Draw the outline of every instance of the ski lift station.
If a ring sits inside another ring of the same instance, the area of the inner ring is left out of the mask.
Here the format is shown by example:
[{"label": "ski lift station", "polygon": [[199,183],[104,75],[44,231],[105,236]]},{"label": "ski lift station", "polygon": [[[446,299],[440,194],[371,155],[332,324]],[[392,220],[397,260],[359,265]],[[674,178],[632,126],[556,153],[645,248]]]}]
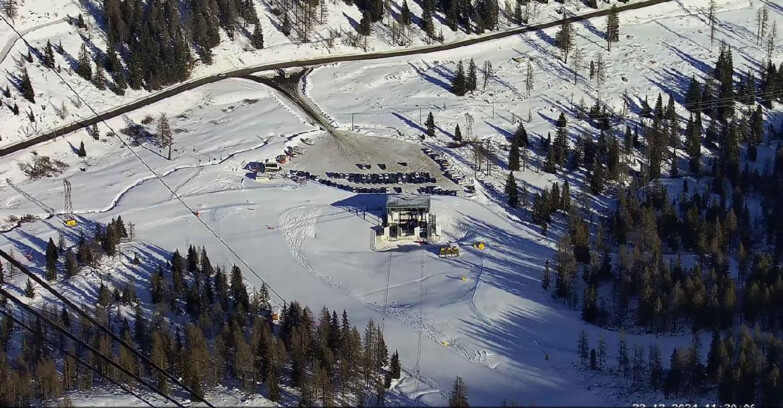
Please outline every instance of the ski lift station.
[{"label": "ski lift station", "polygon": [[418,240],[429,241],[441,233],[437,227],[435,214],[431,213],[431,200],[429,196],[421,195],[389,195],[386,202],[383,229],[383,237],[389,241],[410,240]]}]

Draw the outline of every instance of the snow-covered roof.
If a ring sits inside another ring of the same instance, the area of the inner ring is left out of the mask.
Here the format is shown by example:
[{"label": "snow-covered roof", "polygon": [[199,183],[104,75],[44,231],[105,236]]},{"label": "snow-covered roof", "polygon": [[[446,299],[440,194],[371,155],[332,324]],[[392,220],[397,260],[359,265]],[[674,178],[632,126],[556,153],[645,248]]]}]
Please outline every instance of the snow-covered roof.
[{"label": "snow-covered roof", "polygon": [[428,211],[430,210],[430,196],[422,195],[389,195],[387,198],[386,209],[424,209]]}]

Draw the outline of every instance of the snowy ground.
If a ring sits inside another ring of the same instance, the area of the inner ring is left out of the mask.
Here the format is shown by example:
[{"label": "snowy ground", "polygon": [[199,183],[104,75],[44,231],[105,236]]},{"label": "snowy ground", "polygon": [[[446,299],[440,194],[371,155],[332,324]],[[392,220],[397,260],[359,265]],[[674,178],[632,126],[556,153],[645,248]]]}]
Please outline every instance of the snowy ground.
[{"label": "snowy ground", "polygon": [[[478,198],[432,198],[445,238],[460,243],[462,257],[445,260],[437,257],[437,247],[414,245],[376,253],[370,246],[370,228],[376,223],[383,196],[357,195],[311,183],[301,185],[280,178],[263,184],[245,178],[244,163],[273,157],[305,136],[319,142],[289,166],[329,171],[331,166],[355,166],[328,147],[332,138],[306,122],[299,111],[278,94],[255,82],[233,79],[188,92],[109,122],[115,131],[164,111],[171,117],[176,149],[171,162],[150,140],[133,148],[259,275],[244,271],[248,282],[259,286],[262,278],[286,300],[301,300],[316,310],[323,306],[348,311],[354,323],[362,327],[369,319],[382,322],[390,350],[399,350],[406,374],[392,389],[394,403],[442,405],[456,374],[468,383],[471,405],[497,404],[505,398],[526,405],[600,405],[642,402],[627,394],[627,380],[603,374],[586,374],[577,366],[576,341],[580,330],[586,330],[594,347],[600,334],[607,340],[611,362],[620,334],[583,324],[577,312],[555,301],[539,287],[543,264],[553,255],[555,236],[542,237],[537,229],[497,205],[494,193],[505,173],[481,179]],[[595,85],[581,76],[574,87],[572,73],[558,61],[551,39],[556,29],[423,57],[335,65],[318,69],[308,78],[307,93],[316,105],[344,130],[355,112],[360,134],[380,136],[396,154],[418,151],[418,105],[433,111],[441,131],[431,146],[440,147],[467,112],[475,118],[474,135],[495,138],[499,146],[514,129],[512,114],[534,120],[526,126],[533,140],[551,130],[560,110],[570,110],[570,94],[591,104]],[[40,272],[47,239],[62,232],[73,246],[80,228],[89,234],[91,222],[106,222],[119,215],[136,225],[137,241],[122,247],[124,258],[138,252],[143,260],[160,260],[190,244],[205,245],[214,263],[229,264],[238,261],[160,184],[116,138],[104,136],[108,130],[101,125],[101,141],[94,141],[83,131],[38,147],[35,152],[65,161],[70,166],[63,175],[74,185],[73,202],[81,227],[68,230],[55,219],[30,223],[2,235],[0,248],[30,257]],[[715,61],[717,43],[710,57],[708,30],[696,0],[686,0],[622,15],[621,40],[606,57],[609,72],[601,95],[620,110],[620,96],[625,90],[637,102],[647,94],[650,100],[672,88],[677,96],[692,73],[703,79]],[[755,6],[741,0],[720,0],[719,36],[733,46],[736,71],[757,67],[762,53],[752,32]],[[61,178],[26,181],[15,163],[31,159],[32,151],[16,153],[0,163],[0,178],[9,178],[31,196],[58,210],[62,208]],[[495,74],[485,89],[470,97],[456,98],[447,89],[456,60],[473,57],[479,65],[491,59]],[[27,214],[46,215],[44,211],[5,184],[0,189],[0,219]],[[98,279],[108,271],[96,270],[59,285],[70,295],[88,304],[95,301]],[[587,61],[606,45],[595,33],[604,30],[602,19],[581,24],[578,30]],[[145,288],[149,271],[135,269],[119,257],[110,276],[116,285],[130,280]],[[659,337],[628,334],[628,345],[658,343],[667,357],[673,347],[688,343],[691,336]],[[536,58],[536,86],[531,97],[524,95],[524,68],[528,57]],[[557,177],[526,171],[516,177],[542,189]],[[451,156],[468,172],[469,151],[451,151]],[[72,149],[83,140],[89,157],[78,160]],[[12,290],[21,293],[24,281],[12,277]],[[216,394],[228,405],[249,403]],[[470,247],[479,240],[488,243],[485,252]],[[384,310],[387,272],[389,276],[388,305]],[[780,8],[772,8],[773,19],[782,20]],[[504,167],[505,153],[499,153],[498,166]]]},{"label": "snowy ground", "polygon": [[[88,10],[100,10],[102,2],[94,0],[26,0],[20,8],[19,17],[12,22],[32,46],[42,50],[48,40],[56,45],[62,43],[65,54],[55,53],[56,64],[63,68],[59,76],[45,68],[37,58],[31,64],[24,61],[28,49],[6,23],[0,23],[0,38],[5,44],[0,55],[0,67],[6,74],[6,81],[0,83],[3,88],[8,84],[13,91],[11,98],[3,98],[3,105],[19,104],[20,114],[15,116],[9,108],[0,109],[0,120],[5,124],[0,134],[0,145],[11,144],[94,115],[87,105],[99,112],[127,104],[148,94],[145,90],[135,91],[128,89],[123,97],[108,90],[101,91],[75,73],[76,63],[82,44],[86,44],[90,55],[102,54],[106,49],[105,39],[98,23]],[[353,27],[362,17],[356,6],[347,6],[341,1],[327,2],[328,16],[325,22],[314,27],[313,41],[302,45],[296,36],[286,37],[279,31],[277,18],[272,15],[270,2],[254,0],[264,33],[265,49],[253,50],[248,39],[240,34],[232,41],[222,32],[222,43],[213,50],[216,59],[212,65],[196,63],[191,76],[193,80],[231,70],[278,62],[333,55],[360,54],[365,50],[348,45],[344,34],[328,48],[326,39],[330,28],[344,33],[354,31]],[[23,66],[28,69],[36,94],[36,103],[29,103],[13,87]],[[381,51],[398,47],[391,44],[388,28],[378,24],[368,42],[367,51]],[[561,6],[554,2],[547,5],[535,3],[531,24],[549,21],[563,17],[555,11]],[[436,31],[442,30],[446,42],[467,37],[463,32],[452,32],[436,17]],[[425,36],[418,27],[413,27],[410,34],[412,47],[426,46]],[[569,1],[569,13],[583,13],[591,11],[578,1]],[[66,16],[75,18],[80,12],[84,17],[89,29],[79,29]],[[501,29],[514,28],[504,14],[500,19]],[[413,0],[408,3],[413,14],[420,16],[422,11]],[[392,1],[392,8],[396,16],[402,3]],[[36,122],[30,122],[25,112],[31,112],[36,116]],[[78,102],[71,88],[80,95],[87,104]],[[56,113],[64,107],[65,115]],[[599,2],[601,8],[609,6]]]}]

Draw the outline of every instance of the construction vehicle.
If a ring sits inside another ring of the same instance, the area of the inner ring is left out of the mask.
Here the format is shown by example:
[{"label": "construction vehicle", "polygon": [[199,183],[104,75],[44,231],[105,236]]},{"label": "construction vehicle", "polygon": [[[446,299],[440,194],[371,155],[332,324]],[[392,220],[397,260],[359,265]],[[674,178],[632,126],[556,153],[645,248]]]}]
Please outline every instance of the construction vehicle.
[{"label": "construction vehicle", "polygon": [[455,245],[448,244],[441,247],[439,253],[439,257],[442,258],[451,258],[458,257],[460,254],[459,247]]},{"label": "construction vehicle", "polygon": [[63,220],[65,225],[69,227],[75,227],[78,223],[73,214],[73,208],[71,196],[72,192],[71,193],[72,188],[71,183],[67,179],[63,179],[64,191],[64,207]]},{"label": "construction vehicle", "polygon": [[475,248],[483,251],[485,248],[485,243],[483,242],[476,242],[478,243],[474,243],[473,246]]}]

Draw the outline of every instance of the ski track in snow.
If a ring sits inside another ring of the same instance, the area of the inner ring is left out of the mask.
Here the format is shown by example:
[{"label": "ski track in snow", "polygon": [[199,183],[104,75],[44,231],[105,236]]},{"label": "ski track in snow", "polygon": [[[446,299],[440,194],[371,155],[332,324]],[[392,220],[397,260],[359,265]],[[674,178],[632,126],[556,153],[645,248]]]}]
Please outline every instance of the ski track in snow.
[{"label": "ski track in snow", "polygon": [[[292,256],[310,273],[359,302],[366,307],[379,313],[395,319],[419,331],[438,344],[447,339],[449,345],[445,347],[461,355],[469,361],[495,369],[496,365],[490,363],[487,357],[494,355],[484,350],[477,350],[472,352],[438,329],[433,324],[425,322],[426,317],[410,311],[403,307],[389,307],[384,311],[383,305],[368,301],[360,295],[353,294],[350,290],[339,282],[335,282],[330,276],[325,276],[317,272],[304,253],[302,247],[307,237],[315,237],[317,233],[316,225],[320,216],[335,215],[341,213],[323,214],[323,207],[311,205],[306,205],[289,209],[280,216],[279,228],[283,234]],[[392,288],[425,281],[431,276],[438,276],[434,274],[411,281],[389,287]],[[479,310],[475,309],[477,316],[487,319]],[[497,371],[508,376],[505,372]]]}]

